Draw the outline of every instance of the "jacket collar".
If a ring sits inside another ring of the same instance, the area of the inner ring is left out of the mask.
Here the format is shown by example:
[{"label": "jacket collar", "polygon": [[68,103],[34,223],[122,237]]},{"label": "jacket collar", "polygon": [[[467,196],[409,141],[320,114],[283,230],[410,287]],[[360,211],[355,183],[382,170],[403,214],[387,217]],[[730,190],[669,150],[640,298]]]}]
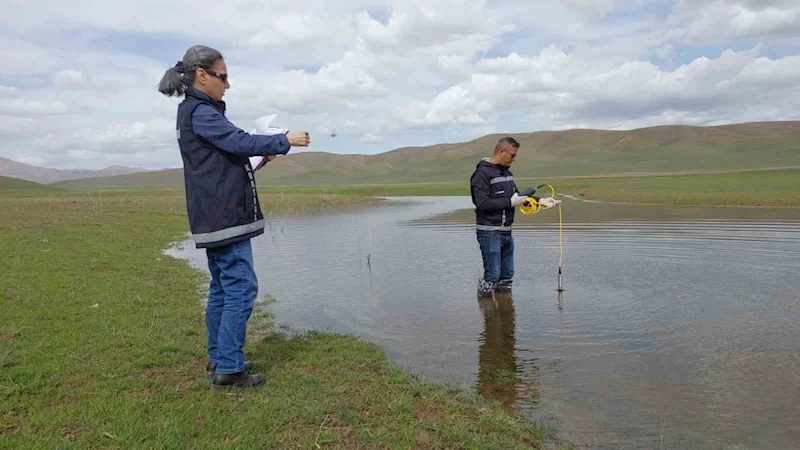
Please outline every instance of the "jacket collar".
[{"label": "jacket collar", "polygon": [[487,167],[496,169],[502,172],[509,172],[510,166],[504,166],[492,163],[490,158],[486,157],[480,160],[475,168]]},{"label": "jacket collar", "polygon": [[224,114],[226,109],[226,103],[223,101],[217,101],[213,99],[209,96],[203,92],[193,87],[189,87],[185,92],[186,96],[187,95],[209,103],[217,110]]}]

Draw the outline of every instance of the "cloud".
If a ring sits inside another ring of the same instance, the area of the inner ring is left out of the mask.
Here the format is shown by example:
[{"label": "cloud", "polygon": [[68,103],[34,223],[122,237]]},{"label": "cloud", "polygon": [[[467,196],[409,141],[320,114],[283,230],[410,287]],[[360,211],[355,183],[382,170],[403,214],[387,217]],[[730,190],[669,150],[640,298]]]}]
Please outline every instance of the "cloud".
[{"label": "cloud", "polygon": [[[153,0],[116,5],[79,0],[69,5],[33,0],[4,11],[7,26],[0,30],[0,57],[13,63],[0,72],[0,138],[5,142],[0,157],[41,158],[46,166],[94,168],[115,164],[160,168],[181,165],[173,130],[178,99],[166,98],[155,90],[162,75],[192,44],[201,43],[220,49],[226,57],[232,87],[225,96],[228,118],[246,130],[252,128],[253,118],[278,112],[277,126],[309,130],[314,138],[311,150],[350,153],[383,151],[402,146],[472,139],[482,134],[586,126],[615,129],[673,123],[702,125],[757,120],[798,119],[800,6],[795,0],[617,0],[549,2],[532,7],[528,0],[444,0],[438,3],[420,0],[370,0],[327,2],[320,0],[233,1],[179,0],[168,8]],[[332,129],[339,131],[336,139],[328,138]]]},{"label": "cloud", "polygon": [[792,1],[770,0],[729,1],[683,0],[679,5],[675,20],[686,20],[686,41],[693,43],[712,43],[727,39],[761,37],[800,37],[800,3]]},{"label": "cloud", "polygon": [[496,16],[487,11],[485,1],[450,0],[440,0],[436,2],[429,2],[421,0],[401,2],[393,9],[386,25],[369,16],[368,12],[363,12],[357,16],[358,33],[368,49],[374,50],[396,49],[402,52],[412,48],[426,48],[448,46],[454,44],[468,51],[475,51],[487,46],[500,35],[513,30],[513,25],[498,23]]},{"label": "cloud", "polygon": [[0,136],[3,136],[7,140],[10,138],[16,138],[26,136],[35,130],[35,121],[31,118],[0,114]]},{"label": "cloud", "polygon": [[383,139],[381,136],[375,135],[371,133],[367,133],[362,136],[362,137],[358,139],[362,142],[369,143],[378,143],[383,141]]},{"label": "cloud", "polygon": [[[721,112],[727,108],[731,111],[761,110],[767,118],[798,117],[797,111],[786,100],[800,101],[800,56],[772,59],[758,55],[755,51],[725,51],[717,58],[700,57],[671,71],[665,70],[647,61],[630,61],[608,69],[594,72],[584,70],[585,64],[578,56],[549,47],[533,58],[516,54],[480,62],[470,80],[447,89],[429,103],[409,105],[409,125],[482,124],[490,116],[505,112],[513,112],[540,120],[547,126],[558,127],[579,123],[607,124],[615,127],[639,123],[638,119],[660,117],[663,123],[702,123],[717,122],[725,117]],[[732,112],[727,115],[729,121],[738,120]]]},{"label": "cloud", "polygon": [[422,102],[412,103],[396,117],[401,128],[408,126],[428,126],[462,124],[467,125],[476,125],[485,122],[480,113],[488,109],[490,103],[486,100],[480,101],[475,93],[470,92],[469,88],[461,85],[456,85],[444,91],[438,95],[430,102]]},{"label": "cloud", "polygon": [[255,48],[292,46],[306,42],[321,40],[330,36],[335,36],[338,26],[325,20],[324,16],[307,11],[299,12],[291,12],[272,17],[267,22],[256,28],[245,40],[247,46]]},{"label": "cloud", "polygon": [[604,17],[615,10],[616,4],[616,0],[564,0],[564,3],[571,9],[579,14],[594,18],[599,17]]},{"label": "cloud", "polygon": [[0,85],[0,97],[9,97],[17,95],[19,91],[17,88],[13,87],[6,86]]},{"label": "cloud", "polygon": [[54,83],[57,88],[62,89],[67,89],[79,87],[83,85],[85,81],[84,75],[81,71],[70,69],[65,69],[57,72],[54,76]]},{"label": "cloud", "polygon": [[[15,75],[25,75],[44,72],[56,67],[60,64],[61,55],[55,54],[50,51],[45,47],[36,44],[29,41],[12,36],[5,36],[0,32],[0,59],[4,61],[13,61],[13,64],[7,64],[8,67],[3,67],[2,76],[7,77]],[[8,16],[5,21],[4,26],[12,19]],[[4,8],[4,15],[9,12],[9,8]],[[15,9],[11,7],[11,12]]]},{"label": "cloud", "polygon": [[[175,0],[167,8],[163,2],[155,0],[142,0],[131,3],[100,3],[89,0],[77,0],[70,4],[57,4],[44,0],[31,0],[4,11],[6,22],[12,29],[26,30],[32,27],[63,31],[80,30],[113,30],[120,33],[160,34],[167,36],[182,34],[190,37],[192,41],[219,42],[228,40],[244,47],[271,47],[290,46],[314,40],[337,38],[337,27],[332,25],[328,12],[337,12],[338,8],[327,5],[321,0],[278,0],[267,2],[254,2],[250,0],[235,0],[226,2]],[[192,27],[180,26],[190,22]]]},{"label": "cloud", "polygon": [[32,100],[27,100],[20,98],[16,98],[0,102],[0,114],[31,116],[53,115],[64,114],[68,112],[67,106],[62,101],[47,102],[43,102]]},{"label": "cloud", "polygon": [[350,105],[359,99],[385,95],[388,90],[357,62],[354,55],[348,53],[342,61],[323,66],[317,73],[310,73],[300,70],[287,71],[276,73],[269,77],[250,77],[243,83],[242,94],[248,96],[255,94],[255,103],[283,111],[301,113],[309,110],[326,111],[333,107]]},{"label": "cloud", "polygon": [[116,124],[104,127],[90,127],[80,128],[65,134],[49,132],[37,137],[33,141],[36,147],[50,151],[78,151],[95,150],[110,153],[123,153],[130,150],[143,150],[155,148],[175,147],[175,137],[174,120],[165,118],[158,118],[143,122],[137,122],[122,124]]}]

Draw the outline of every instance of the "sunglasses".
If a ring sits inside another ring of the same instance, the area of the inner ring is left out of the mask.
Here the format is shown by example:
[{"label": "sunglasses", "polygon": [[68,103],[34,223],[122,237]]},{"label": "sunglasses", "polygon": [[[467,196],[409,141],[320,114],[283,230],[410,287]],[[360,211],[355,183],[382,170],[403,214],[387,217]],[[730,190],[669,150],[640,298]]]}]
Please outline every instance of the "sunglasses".
[{"label": "sunglasses", "polygon": [[201,68],[203,70],[211,75],[215,76],[219,78],[224,82],[226,82],[228,77],[228,73],[220,73],[209,69]]}]

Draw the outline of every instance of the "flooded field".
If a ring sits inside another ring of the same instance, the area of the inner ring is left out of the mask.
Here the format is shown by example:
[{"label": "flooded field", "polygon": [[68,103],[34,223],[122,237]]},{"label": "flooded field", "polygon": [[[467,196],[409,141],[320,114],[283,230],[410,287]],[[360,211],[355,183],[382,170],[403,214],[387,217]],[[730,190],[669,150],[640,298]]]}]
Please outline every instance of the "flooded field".
[{"label": "flooded field", "polygon": [[[277,321],[299,330],[309,329],[349,333],[380,344],[394,362],[422,374],[427,379],[463,385],[560,429],[560,435],[580,448],[794,448],[800,440],[800,237],[800,209],[639,206],[564,200],[563,251],[564,293],[556,292],[559,249],[558,211],[548,210],[527,218],[518,213],[514,231],[516,271],[513,294],[478,301],[475,289],[482,270],[469,197],[391,199],[388,204],[345,213],[271,221],[265,234],[253,241],[260,292],[274,296]],[[170,251],[206,271],[205,255],[188,241]]]}]

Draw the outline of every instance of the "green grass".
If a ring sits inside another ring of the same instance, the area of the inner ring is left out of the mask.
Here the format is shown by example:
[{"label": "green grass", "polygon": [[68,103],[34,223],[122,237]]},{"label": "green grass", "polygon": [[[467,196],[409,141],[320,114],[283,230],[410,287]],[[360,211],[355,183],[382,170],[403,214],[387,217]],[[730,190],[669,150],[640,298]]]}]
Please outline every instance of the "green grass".
[{"label": "green grass", "polygon": [[[547,177],[536,179],[516,175],[517,183],[521,188],[531,185],[552,184],[559,194],[569,194],[592,200],[619,202],[676,205],[755,206],[800,206],[800,169],[776,169],[707,174],[609,177]],[[345,199],[368,196],[443,196],[456,195],[469,196],[469,172],[464,176],[464,180],[456,182],[343,185],[321,186],[301,186],[259,185],[259,193],[285,199],[286,209],[291,207],[292,199],[302,198],[302,203],[309,200],[312,205],[320,198],[327,198],[334,203],[338,197]],[[299,205],[296,209],[303,210],[314,209],[307,205]],[[544,188],[544,193],[548,193],[550,189]],[[511,171],[518,172],[513,166]]]},{"label": "green grass", "polygon": [[[558,194],[570,194],[588,199],[606,201],[674,205],[768,206],[800,206],[800,169],[783,169],[779,170],[765,170],[719,174],[580,178],[553,178],[531,179],[515,176],[518,186],[522,189],[530,185],[552,184]],[[314,186],[303,186],[261,187],[261,191],[272,193],[291,193],[297,195],[318,195],[322,193],[346,195],[399,196],[425,196],[470,195],[468,173],[463,182],[421,183],[318,187]],[[549,194],[551,189],[544,187],[538,192],[543,195]]]},{"label": "green grass", "polygon": [[[0,194],[0,318],[0,448],[369,448],[512,448],[543,445],[554,439],[552,432],[504,410],[499,404],[426,382],[391,365],[378,347],[349,336],[315,333],[292,337],[252,325],[246,353],[267,376],[266,386],[250,392],[211,395],[205,375],[205,330],[201,305],[207,280],[187,263],[161,254],[170,243],[186,237],[185,201],[180,191],[130,191],[37,196]],[[303,208],[330,211],[372,201],[364,197],[337,197],[336,206],[329,198],[300,194],[296,196],[264,195],[262,205],[276,214],[303,213]]]},{"label": "green grass", "polygon": [[24,180],[13,178],[0,176],[0,193],[13,193],[17,195],[32,194],[36,195],[48,192],[53,193],[63,192],[64,190],[50,186]]},{"label": "green grass", "polygon": [[800,206],[800,170],[755,171],[730,174],[660,176],[600,179],[551,180],[558,192],[569,193],[588,199],[619,202],[682,205],[758,206]]}]

